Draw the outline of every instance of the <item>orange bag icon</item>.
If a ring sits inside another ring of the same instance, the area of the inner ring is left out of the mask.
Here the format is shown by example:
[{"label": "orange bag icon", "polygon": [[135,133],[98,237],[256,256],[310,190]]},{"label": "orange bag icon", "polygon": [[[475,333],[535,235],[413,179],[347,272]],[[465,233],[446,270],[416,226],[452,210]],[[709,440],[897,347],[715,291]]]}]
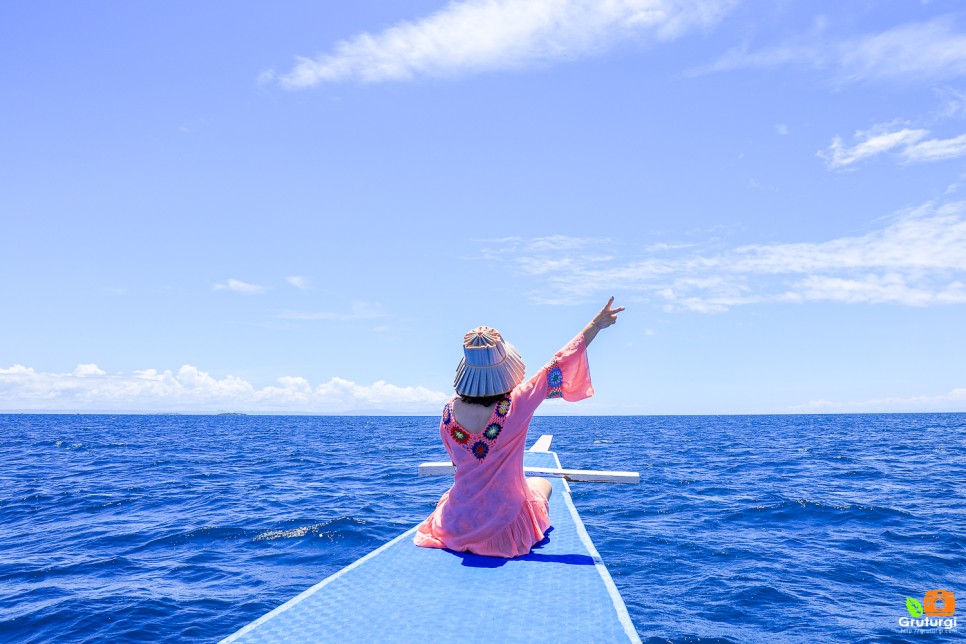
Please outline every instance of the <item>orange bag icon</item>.
[{"label": "orange bag icon", "polygon": [[955,597],[952,591],[938,590],[930,590],[925,593],[923,604],[923,611],[925,616],[952,616],[955,612]]}]

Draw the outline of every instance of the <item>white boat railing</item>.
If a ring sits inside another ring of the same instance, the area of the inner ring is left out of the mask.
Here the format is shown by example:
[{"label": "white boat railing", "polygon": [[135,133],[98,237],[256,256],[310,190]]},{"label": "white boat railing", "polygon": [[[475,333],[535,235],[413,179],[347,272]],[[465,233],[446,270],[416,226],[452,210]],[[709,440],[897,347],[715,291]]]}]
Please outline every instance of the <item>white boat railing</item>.
[{"label": "white boat railing", "polygon": [[[589,470],[524,466],[524,472],[530,474],[537,474],[549,478],[559,478],[575,482],[616,483],[621,484],[640,484],[640,472]],[[418,476],[453,475],[456,467],[450,462],[428,462],[418,465]],[[544,435],[528,450],[532,452],[544,452],[549,451],[552,435]]]}]

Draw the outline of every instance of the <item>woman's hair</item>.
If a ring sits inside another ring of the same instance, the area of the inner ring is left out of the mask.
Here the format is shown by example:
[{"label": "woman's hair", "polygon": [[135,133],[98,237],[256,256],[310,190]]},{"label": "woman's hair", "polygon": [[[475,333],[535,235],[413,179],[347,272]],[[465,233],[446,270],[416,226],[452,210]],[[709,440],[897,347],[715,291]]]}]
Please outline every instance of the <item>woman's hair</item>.
[{"label": "woman's hair", "polygon": [[465,395],[459,395],[461,401],[467,404],[473,404],[485,406],[493,405],[503,399],[506,395],[506,392],[491,396],[485,396],[477,397]]}]

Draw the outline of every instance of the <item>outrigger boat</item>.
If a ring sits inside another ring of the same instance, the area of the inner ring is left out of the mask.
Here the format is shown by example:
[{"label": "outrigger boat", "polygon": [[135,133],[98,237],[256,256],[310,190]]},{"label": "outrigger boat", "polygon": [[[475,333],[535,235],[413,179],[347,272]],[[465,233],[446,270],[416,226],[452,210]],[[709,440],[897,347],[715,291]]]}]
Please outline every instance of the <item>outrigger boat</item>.
[{"label": "outrigger boat", "polygon": [[[611,472],[564,469],[550,447],[552,435],[544,435],[525,453],[524,470],[552,480],[553,490],[550,511],[551,530],[528,554],[511,560],[416,546],[412,540],[415,526],[221,641],[229,642],[295,642],[336,641],[348,643],[395,642],[641,642],[623,601],[573,504],[568,481],[639,483],[638,472]],[[420,464],[419,475],[453,474],[453,465],[448,462]]]}]

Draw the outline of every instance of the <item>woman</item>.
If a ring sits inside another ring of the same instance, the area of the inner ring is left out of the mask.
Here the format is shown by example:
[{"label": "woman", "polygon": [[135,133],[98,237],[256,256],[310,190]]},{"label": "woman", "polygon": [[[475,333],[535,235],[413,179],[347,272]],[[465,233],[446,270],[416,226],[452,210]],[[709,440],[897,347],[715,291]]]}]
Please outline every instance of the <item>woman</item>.
[{"label": "woman", "polygon": [[601,330],[614,324],[623,307],[612,308],[613,297],[582,331],[533,377],[524,382],[524,364],[515,348],[504,341],[497,330],[484,326],[471,330],[464,338],[464,358],[458,367],[454,384],[457,395],[444,406],[440,427],[443,444],[456,468],[454,484],[441,498],[432,514],[418,527],[414,542],[418,545],[506,558],[527,554],[549,527],[548,513],[551,484],[547,479],[523,476],[523,460],[528,424],[540,402],[550,398],[578,401],[593,395],[586,353],[586,348]]}]

